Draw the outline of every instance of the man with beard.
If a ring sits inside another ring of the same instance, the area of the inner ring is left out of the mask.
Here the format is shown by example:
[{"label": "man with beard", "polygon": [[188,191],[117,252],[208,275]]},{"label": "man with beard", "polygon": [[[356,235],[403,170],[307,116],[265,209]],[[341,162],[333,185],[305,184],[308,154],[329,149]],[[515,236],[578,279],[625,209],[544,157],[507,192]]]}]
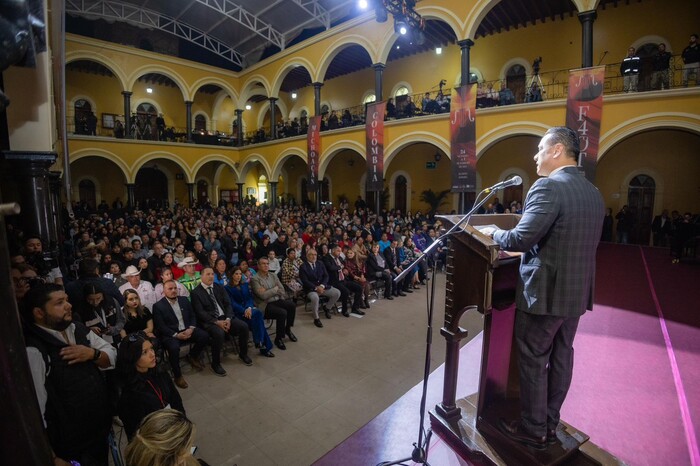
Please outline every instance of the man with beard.
[{"label": "man with beard", "polygon": [[106,384],[100,370],[113,369],[116,358],[116,349],[82,324],[72,320],[72,307],[60,284],[42,284],[34,287],[25,296],[23,306],[24,330],[29,364],[39,404],[49,440],[55,456],[54,464],[66,465],[72,459],[84,466],[106,466],[108,462],[108,446],[107,437],[110,427],[111,415]]}]

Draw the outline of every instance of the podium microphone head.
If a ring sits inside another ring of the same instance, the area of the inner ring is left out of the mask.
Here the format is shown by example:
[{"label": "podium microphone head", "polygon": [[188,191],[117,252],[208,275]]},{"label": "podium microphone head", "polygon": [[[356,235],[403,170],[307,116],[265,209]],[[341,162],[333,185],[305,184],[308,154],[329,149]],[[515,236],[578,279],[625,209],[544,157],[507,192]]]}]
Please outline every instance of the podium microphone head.
[{"label": "podium microphone head", "polygon": [[516,175],[506,182],[508,186],[516,186],[521,185],[523,180],[522,179],[519,175]]}]

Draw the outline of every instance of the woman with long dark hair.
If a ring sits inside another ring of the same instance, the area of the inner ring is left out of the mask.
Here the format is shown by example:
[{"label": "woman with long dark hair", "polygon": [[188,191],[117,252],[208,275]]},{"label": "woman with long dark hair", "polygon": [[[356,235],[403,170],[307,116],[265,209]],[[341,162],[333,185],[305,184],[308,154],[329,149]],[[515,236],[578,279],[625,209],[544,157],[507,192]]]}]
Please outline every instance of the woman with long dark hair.
[{"label": "woman with long dark hair", "polygon": [[79,307],[78,312],[84,324],[97,335],[101,337],[108,342],[114,344],[120,340],[120,333],[124,326],[125,322],[124,316],[118,302],[113,297],[105,295],[100,285],[93,283],[89,283],[82,288],[83,296],[83,301]]},{"label": "woman with long dark hair", "polygon": [[157,369],[157,363],[155,351],[149,338],[142,331],[130,335],[122,341],[119,347],[116,368],[122,379],[123,386],[117,409],[129,439],[133,437],[140,423],[148,414],[162,409],[173,408],[185,414],[185,410],[179,393],[168,374]]},{"label": "woman with long dark hair", "polygon": [[125,317],[125,323],[123,328],[120,333],[121,337],[124,338],[129,334],[143,331],[149,338],[155,338],[153,318],[152,314],[148,308],[142,305],[138,293],[133,289],[126,289],[123,294],[125,301],[123,309],[123,313]]}]

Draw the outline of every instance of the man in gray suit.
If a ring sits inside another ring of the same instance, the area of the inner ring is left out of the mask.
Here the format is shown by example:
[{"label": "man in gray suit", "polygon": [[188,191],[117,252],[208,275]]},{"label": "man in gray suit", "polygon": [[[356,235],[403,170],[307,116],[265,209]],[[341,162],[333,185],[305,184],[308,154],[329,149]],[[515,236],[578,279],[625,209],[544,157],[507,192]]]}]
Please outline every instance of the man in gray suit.
[{"label": "man in gray suit", "polygon": [[576,166],[579,153],[579,140],[576,132],[566,127],[555,127],[548,130],[541,141],[534,159],[540,176],[528,192],[522,218],[513,230],[496,230],[492,232],[493,239],[505,250],[524,252],[521,261],[516,306],[515,334],[519,356],[521,418],[510,422],[501,421],[501,430],[512,439],[543,450],[548,443],[556,443],[556,431],[560,418],[560,410],[571,383],[573,363],[573,343],[580,316],[592,308],[596,250],[600,239],[604,214],[604,202],[597,188],[586,179]]}]

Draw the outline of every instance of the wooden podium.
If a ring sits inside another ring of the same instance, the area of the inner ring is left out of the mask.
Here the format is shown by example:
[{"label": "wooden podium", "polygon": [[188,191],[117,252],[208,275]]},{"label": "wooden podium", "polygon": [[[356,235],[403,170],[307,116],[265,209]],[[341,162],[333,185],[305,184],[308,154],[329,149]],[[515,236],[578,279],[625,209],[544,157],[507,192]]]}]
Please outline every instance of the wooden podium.
[{"label": "wooden podium", "polygon": [[[598,465],[615,459],[589,442],[588,436],[563,422],[559,425],[557,443],[544,450],[538,450],[510,440],[499,429],[499,418],[514,419],[519,418],[519,379],[516,348],[513,342],[515,313],[515,294],[521,255],[502,252],[493,240],[479,232],[474,226],[495,225],[502,229],[510,229],[517,225],[521,215],[509,214],[473,215],[470,224],[453,234],[449,240],[446,269],[447,277],[444,327],[440,330],[446,341],[445,376],[442,402],[430,411],[431,427],[439,435],[462,457],[476,464],[511,465]],[[467,331],[459,327],[460,319],[465,312],[478,312],[484,315],[483,347],[478,393],[456,400],[460,341],[467,337]],[[462,216],[441,216],[448,229],[460,220]],[[587,441],[591,448],[580,449]]]}]

